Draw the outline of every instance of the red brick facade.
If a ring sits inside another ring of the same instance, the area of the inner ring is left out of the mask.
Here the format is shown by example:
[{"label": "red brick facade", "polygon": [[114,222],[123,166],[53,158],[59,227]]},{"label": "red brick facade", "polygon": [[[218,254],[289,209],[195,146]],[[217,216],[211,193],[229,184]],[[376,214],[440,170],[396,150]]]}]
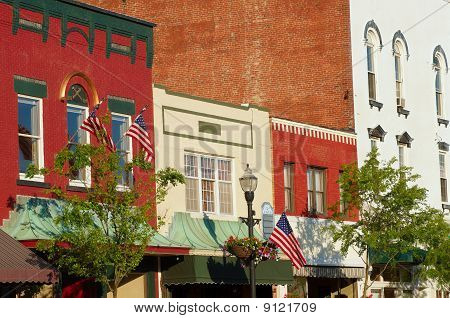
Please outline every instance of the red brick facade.
[{"label": "red brick facade", "polygon": [[[111,95],[134,100],[138,112],[144,104],[152,104],[151,68],[146,64],[147,47],[144,41],[137,39],[136,62],[133,64],[128,56],[111,52],[108,58],[106,52],[107,40],[105,31],[95,27],[92,53],[88,52],[89,42],[79,31],[70,32],[67,36],[66,43],[62,45],[61,27],[62,19],[53,17],[51,12],[48,22],[48,31],[47,40],[43,40],[42,29],[31,30],[19,25],[14,35],[13,9],[11,5],[0,2],[0,33],[0,81],[1,85],[0,96],[2,103],[0,114],[0,135],[2,136],[0,168],[2,179],[0,183],[0,224],[9,217],[9,211],[13,209],[17,195],[38,196],[47,196],[44,189],[38,185],[32,186],[18,185],[19,171],[18,116],[18,96],[14,83],[14,75],[46,83],[46,97],[42,98],[44,163],[46,167],[50,167],[55,154],[67,144],[67,102],[61,99],[73,83],[80,83],[88,93],[88,102],[91,109],[96,99],[95,90],[99,98]],[[20,19],[39,23],[43,21],[43,9],[29,8],[19,9]],[[89,34],[88,26],[68,22],[68,28],[76,27]],[[144,114],[147,122],[153,122],[152,108]],[[45,183],[54,184],[57,180],[46,176]],[[104,113],[108,106],[105,102],[100,109],[100,115]],[[74,6],[86,16],[89,10]],[[152,27],[140,25],[150,34]],[[120,36],[113,34],[113,41],[120,41]],[[74,14],[75,10],[70,9],[67,15]],[[50,10],[60,10],[56,5]],[[130,22],[133,26],[139,23]]]},{"label": "red brick facade", "polygon": [[165,85],[171,90],[237,104],[244,103],[256,104],[270,109],[272,116],[340,130],[353,130],[352,66],[351,61],[349,0],[312,1],[308,0],[253,0],[247,1],[199,0],[82,0],[88,3],[154,22],[158,25],[155,29],[155,45],[154,82]]},{"label": "red brick facade", "polygon": [[[325,173],[326,187],[325,194],[326,204],[329,208],[339,202],[340,198],[339,186],[337,182],[343,165],[357,162],[356,141],[356,136],[352,136],[348,134],[343,134],[329,130],[317,129],[313,127],[301,128],[306,126],[294,124],[280,124],[275,118],[275,122],[272,126],[273,152],[274,186],[274,203],[275,213],[279,214],[283,212],[285,205],[283,168],[285,163],[289,163],[293,164],[294,176],[294,210],[286,214],[306,217],[310,216],[308,209],[308,194],[307,171],[308,167],[312,167],[323,168]],[[318,217],[323,218],[331,217],[334,212],[330,208],[325,215],[318,215]]]}]

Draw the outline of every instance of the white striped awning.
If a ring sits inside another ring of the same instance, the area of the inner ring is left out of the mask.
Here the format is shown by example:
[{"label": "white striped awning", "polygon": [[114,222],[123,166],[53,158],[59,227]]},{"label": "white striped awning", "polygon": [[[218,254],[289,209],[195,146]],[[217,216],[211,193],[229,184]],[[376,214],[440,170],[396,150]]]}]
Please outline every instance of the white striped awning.
[{"label": "white striped awning", "polygon": [[294,269],[294,276],[306,277],[325,278],[364,278],[364,268],[358,267],[336,267],[314,266],[304,266],[300,270]]}]

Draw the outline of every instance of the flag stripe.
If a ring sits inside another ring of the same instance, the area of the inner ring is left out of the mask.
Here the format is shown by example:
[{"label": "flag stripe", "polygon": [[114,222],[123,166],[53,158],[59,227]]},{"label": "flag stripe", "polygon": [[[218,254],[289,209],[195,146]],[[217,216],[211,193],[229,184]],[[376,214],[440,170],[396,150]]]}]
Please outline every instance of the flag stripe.
[{"label": "flag stripe", "polygon": [[145,153],[145,160],[151,163],[153,155],[152,144],[150,140],[149,135],[147,131],[146,125],[142,115],[142,111],[135,119],[133,123],[125,134],[130,137],[137,141],[143,148]]},{"label": "flag stripe", "polygon": [[292,229],[287,218],[285,213],[283,213],[276,225],[269,239],[271,241],[277,245],[289,258],[294,266],[298,269],[301,267],[306,265],[306,260],[304,256],[297,238],[295,237]]}]

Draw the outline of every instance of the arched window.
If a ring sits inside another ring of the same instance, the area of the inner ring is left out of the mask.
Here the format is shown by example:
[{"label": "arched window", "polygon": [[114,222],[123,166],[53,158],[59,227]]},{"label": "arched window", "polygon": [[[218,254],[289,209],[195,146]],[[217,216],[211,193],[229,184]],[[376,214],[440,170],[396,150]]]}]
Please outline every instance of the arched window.
[{"label": "arched window", "polygon": [[404,56],[404,47],[400,41],[396,41],[394,48],[395,71],[396,93],[396,103],[397,107],[405,107],[404,88],[404,70],[403,66]]},{"label": "arched window", "polygon": [[444,110],[443,89],[443,64],[441,58],[440,59],[438,55],[434,66],[436,74],[435,79],[435,91],[436,105],[436,109],[438,117],[444,117]]},{"label": "arched window", "polygon": [[367,61],[368,75],[368,79],[369,99],[376,100],[377,96],[376,81],[376,67],[375,63],[377,50],[377,46],[378,40],[376,35],[374,31],[369,30],[367,36],[367,45],[366,43],[367,50]]}]

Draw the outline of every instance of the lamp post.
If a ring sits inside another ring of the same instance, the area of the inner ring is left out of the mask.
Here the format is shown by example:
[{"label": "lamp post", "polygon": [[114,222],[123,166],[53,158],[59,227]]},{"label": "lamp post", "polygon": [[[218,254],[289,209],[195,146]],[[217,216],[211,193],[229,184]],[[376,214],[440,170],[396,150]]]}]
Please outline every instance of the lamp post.
[{"label": "lamp post", "polygon": [[[258,181],[256,177],[252,173],[252,171],[247,164],[244,174],[239,180],[241,187],[244,192],[247,204],[248,210],[248,218],[245,220],[248,227],[249,238],[254,238],[253,228],[255,224],[253,219],[254,213],[252,207],[252,203],[254,199],[254,191],[256,190]],[[250,275],[251,297],[256,299],[256,290],[255,269],[255,265],[253,257],[250,263]]]}]

